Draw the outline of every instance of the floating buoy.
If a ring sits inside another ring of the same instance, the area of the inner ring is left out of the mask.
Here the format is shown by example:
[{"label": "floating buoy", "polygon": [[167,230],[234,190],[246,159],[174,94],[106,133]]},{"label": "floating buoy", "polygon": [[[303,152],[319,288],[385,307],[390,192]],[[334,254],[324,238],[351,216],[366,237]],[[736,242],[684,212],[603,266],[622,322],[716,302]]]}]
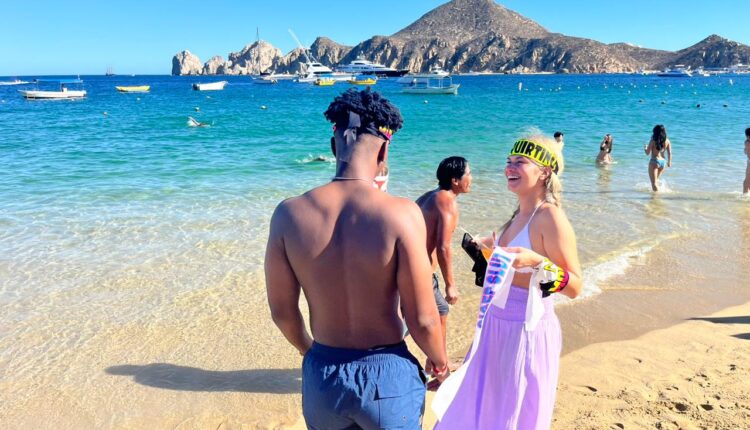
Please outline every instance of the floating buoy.
[{"label": "floating buoy", "polygon": [[667,103],[665,101],[661,101],[662,106],[663,105]]},{"label": "floating buoy", "polygon": [[199,107],[195,107],[194,109],[196,112],[200,111],[200,108]]},{"label": "floating buoy", "polygon": [[430,102],[428,100],[424,100],[423,102],[424,104],[428,104]]},{"label": "floating buoy", "polygon": [[103,113],[104,116],[107,116],[108,114],[107,110],[106,112],[105,110]]},{"label": "floating buoy", "polygon": [[643,103],[644,101],[645,100],[641,99],[640,98],[639,103]]},{"label": "floating buoy", "polygon": [[723,108],[724,106],[725,108],[729,106],[728,104],[723,104]]},{"label": "floating buoy", "polygon": [[696,103],[696,108],[700,108],[701,106],[701,105],[699,102],[697,105]]},{"label": "floating buoy", "polygon": [[267,106],[265,105],[261,105],[260,108],[262,110],[266,110],[267,108]]}]

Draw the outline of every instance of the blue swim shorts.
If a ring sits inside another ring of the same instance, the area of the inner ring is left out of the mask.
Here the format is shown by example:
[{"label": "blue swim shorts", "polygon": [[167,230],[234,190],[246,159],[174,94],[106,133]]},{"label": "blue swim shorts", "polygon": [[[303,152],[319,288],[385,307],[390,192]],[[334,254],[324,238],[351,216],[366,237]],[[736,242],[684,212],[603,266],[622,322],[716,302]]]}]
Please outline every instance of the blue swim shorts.
[{"label": "blue swim shorts", "polygon": [[409,352],[405,343],[364,350],[336,348],[323,345],[316,342],[304,357],[302,366],[303,374],[302,391],[303,413],[308,429],[315,430],[372,429],[397,429],[420,430],[424,411],[426,390],[424,373],[416,358]]}]

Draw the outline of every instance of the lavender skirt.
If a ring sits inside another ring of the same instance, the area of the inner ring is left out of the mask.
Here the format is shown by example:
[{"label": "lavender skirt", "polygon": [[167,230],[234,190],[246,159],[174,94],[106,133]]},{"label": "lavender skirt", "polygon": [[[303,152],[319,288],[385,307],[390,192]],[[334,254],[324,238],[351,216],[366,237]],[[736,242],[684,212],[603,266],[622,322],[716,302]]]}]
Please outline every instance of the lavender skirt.
[{"label": "lavender skirt", "polygon": [[552,296],[544,299],[545,314],[533,332],[524,331],[524,322],[528,290],[512,286],[505,309],[491,306],[486,316],[479,346],[456,396],[440,422],[436,425],[435,429],[490,429],[527,430],[546,429],[550,427],[555,400],[562,342],[559,322],[554,312]]}]

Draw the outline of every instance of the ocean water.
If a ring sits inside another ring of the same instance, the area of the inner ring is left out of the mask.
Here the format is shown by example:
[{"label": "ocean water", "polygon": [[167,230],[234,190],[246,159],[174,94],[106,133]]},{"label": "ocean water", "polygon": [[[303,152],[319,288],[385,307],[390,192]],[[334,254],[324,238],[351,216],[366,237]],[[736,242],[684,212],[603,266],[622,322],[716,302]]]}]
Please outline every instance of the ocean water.
[{"label": "ocean water", "polygon": [[[82,76],[89,97],[76,101],[24,101],[14,87],[0,87],[0,309],[0,368],[36,385],[86,380],[86,372],[55,377],[54,370],[79,357],[74,351],[109,344],[103,338],[122,327],[187,324],[185,339],[201,338],[196,320],[231,325],[235,314],[264,307],[263,256],[270,215],[278,201],[330,180],[336,165],[320,158],[328,157],[331,128],[322,115],[332,98],[350,86],[319,87],[301,84],[254,85],[248,77],[231,77],[224,92],[192,92],[190,84],[211,78],[155,76],[113,77]],[[433,174],[440,159],[460,154],[470,161],[475,179],[472,193],[460,196],[461,228],[476,235],[487,234],[505,222],[514,209],[514,196],[506,190],[502,168],[513,141],[532,127],[551,135],[556,129],[565,132],[564,206],[576,232],[585,276],[584,297],[599,294],[604,283],[671,238],[721,234],[748,214],[749,200],[740,194],[747,158],[743,153],[744,129],[750,126],[750,75],[679,79],[622,75],[455,76],[461,87],[458,96],[402,95],[394,81],[380,81],[375,87],[400,108],[406,124],[394,137],[390,152],[390,193],[415,198],[437,184]],[[674,150],[673,167],[664,173],[664,191],[655,196],[650,190],[643,148],[657,122],[665,125]],[[614,135],[614,165],[602,169],[593,163],[605,133]],[[152,85],[149,94],[119,94],[114,85]],[[244,323],[236,326],[270,342],[267,320],[263,330]],[[10,393],[35,397],[20,384],[7,387]],[[212,125],[199,128],[187,127],[188,115]],[[458,271],[462,280],[470,280],[469,266]],[[137,349],[139,338],[120,341]],[[117,364],[100,357],[91,365]],[[272,354],[257,362],[273,362]]]}]

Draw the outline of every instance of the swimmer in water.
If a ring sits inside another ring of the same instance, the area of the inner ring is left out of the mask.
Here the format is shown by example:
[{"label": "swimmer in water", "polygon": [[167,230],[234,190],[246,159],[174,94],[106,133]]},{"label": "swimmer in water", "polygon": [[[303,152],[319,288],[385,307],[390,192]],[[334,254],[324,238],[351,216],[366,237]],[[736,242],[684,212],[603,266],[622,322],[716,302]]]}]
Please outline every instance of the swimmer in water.
[{"label": "swimmer in water", "polygon": [[189,116],[188,118],[187,125],[191,127],[207,127],[211,125],[205,122],[201,122]]},{"label": "swimmer in water", "polygon": [[613,160],[611,154],[613,143],[613,138],[610,134],[606,134],[603,140],[600,144],[600,150],[597,156],[596,161],[597,164],[602,165],[612,164]]}]

